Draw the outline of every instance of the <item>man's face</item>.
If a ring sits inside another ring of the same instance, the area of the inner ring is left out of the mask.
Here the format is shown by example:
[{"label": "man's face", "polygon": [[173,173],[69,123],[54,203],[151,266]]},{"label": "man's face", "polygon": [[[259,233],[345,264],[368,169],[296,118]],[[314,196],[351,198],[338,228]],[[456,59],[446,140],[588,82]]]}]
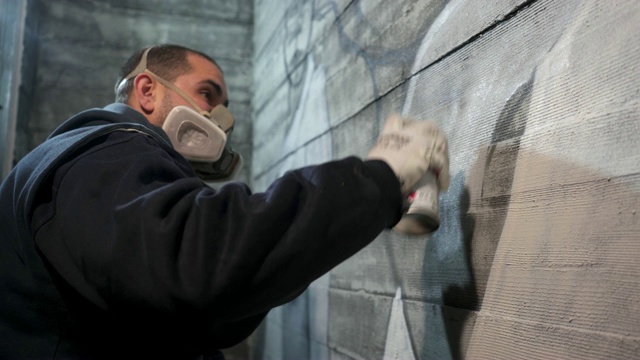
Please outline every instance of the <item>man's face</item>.
[{"label": "man's face", "polygon": [[[218,67],[206,59],[196,54],[189,53],[187,58],[192,68],[190,72],[178,76],[173,82],[174,85],[183,91],[203,110],[208,112],[216,106],[222,104],[226,106],[228,103],[228,97],[226,84],[222,73]],[[173,107],[181,105],[192,107],[184,98],[174,91],[165,87],[164,95],[162,99],[161,112],[160,119],[162,123]]]}]

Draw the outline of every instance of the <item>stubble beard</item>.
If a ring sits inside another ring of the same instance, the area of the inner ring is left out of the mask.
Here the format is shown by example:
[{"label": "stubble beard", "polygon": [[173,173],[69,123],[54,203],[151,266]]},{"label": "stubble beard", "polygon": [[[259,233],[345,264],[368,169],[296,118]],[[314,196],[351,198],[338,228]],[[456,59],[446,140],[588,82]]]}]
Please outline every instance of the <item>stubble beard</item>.
[{"label": "stubble beard", "polygon": [[173,103],[169,95],[165,93],[162,102],[160,110],[159,118],[160,120],[160,127],[162,127],[167,117],[171,111],[174,107]]}]

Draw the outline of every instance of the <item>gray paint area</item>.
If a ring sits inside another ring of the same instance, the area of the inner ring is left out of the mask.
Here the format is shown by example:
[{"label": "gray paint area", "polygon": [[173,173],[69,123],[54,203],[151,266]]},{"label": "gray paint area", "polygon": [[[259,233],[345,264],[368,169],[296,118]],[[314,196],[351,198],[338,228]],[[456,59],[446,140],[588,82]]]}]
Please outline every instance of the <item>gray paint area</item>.
[{"label": "gray paint area", "polygon": [[[16,1],[0,0],[1,18],[12,19],[26,9],[22,35],[3,23],[0,32],[3,49],[13,49],[15,41],[25,41],[21,60],[10,51],[2,51],[1,136],[14,142],[14,161],[41,142],[59,123],[78,111],[112,103],[114,79],[122,62],[137,48],[159,42],[179,43],[207,52],[221,64],[229,86],[231,109],[237,121],[231,145],[246,159],[239,179],[249,181],[255,191],[262,191],[287,170],[351,155],[366,156],[387,116],[393,112],[437,122],[449,137],[452,185],[441,197],[441,229],[426,237],[407,237],[386,231],[363,250],[311,285],[301,297],[273,311],[249,340],[226,354],[232,359],[484,359],[551,358],[557,359],[636,358],[640,352],[640,241],[640,71],[640,2],[633,0],[600,1],[592,0],[417,0],[286,0],[96,0]],[[15,124],[6,123],[4,101],[18,114]],[[3,161],[8,164],[11,145],[3,140]],[[19,89],[15,91],[17,62],[20,67]]]},{"label": "gray paint area", "polygon": [[250,341],[255,359],[284,359],[603,358],[635,358],[640,350],[640,267],[637,260],[640,255],[640,166],[639,115],[640,4],[635,1],[396,1],[392,7],[386,1],[255,1],[253,122],[254,126],[254,161],[251,174],[256,191],[262,189],[291,167],[354,154],[364,156],[375,140],[382,123],[391,112],[438,122],[450,138],[452,187],[441,196],[442,227],[430,236],[411,238],[385,231],[377,240],[317,282],[302,297],[272,312]]}]

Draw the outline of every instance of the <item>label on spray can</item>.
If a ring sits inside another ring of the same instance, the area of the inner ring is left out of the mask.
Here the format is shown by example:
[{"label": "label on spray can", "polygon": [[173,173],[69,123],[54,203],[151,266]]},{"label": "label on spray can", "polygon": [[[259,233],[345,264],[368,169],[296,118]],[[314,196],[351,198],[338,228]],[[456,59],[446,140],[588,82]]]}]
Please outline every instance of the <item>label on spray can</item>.
[{"label": "label on spray can", "polygon": [[410,194],[408,199],[409,205],[407,212],[402,217],[398,224],[394,228],[395,231],[411,235],[423,235],[437,230],[440,224],[439,215],[439,200],[438,198],[439,190],[436,177],[432,172],[427,172],[418,185],[416,191]]}]

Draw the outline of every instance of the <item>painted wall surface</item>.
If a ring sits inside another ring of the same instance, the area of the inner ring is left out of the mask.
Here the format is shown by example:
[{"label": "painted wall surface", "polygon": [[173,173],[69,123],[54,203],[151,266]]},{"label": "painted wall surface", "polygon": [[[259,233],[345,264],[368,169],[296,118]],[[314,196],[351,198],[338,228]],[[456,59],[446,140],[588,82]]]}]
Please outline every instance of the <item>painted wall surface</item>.
[{"label": "painted wall surface", "polygon": [[251,161],[251,142],[250,101],[253,5],[251,0],[230,1],[222,0],[199,1],[155,0],[136,1],[104,0],[58,0],[54,1],[28,0],[39,16],[38,32],[25,51],[29,51],[26,61],[36,61],[32,91],[20,96],[28,100],[28,110],[21,117],[21,123],[28,124],[28,141],[16,152],[22,155],[42,142],[55,127],[74,114],[85,109],[104,106],[114,101],[114,84],[120,67],[133,52],[144,46],[159,43],[175,43],[200,50],[215,58],[225,74],[230,100],[230,108],[237,121],[231,141],[232,147],[243,155],[245,166],[238,178],[248,181]]},{"label": "painted wall surface", "polygon": [[430,236],[411,238],[388,232],[314,284],[301,297],[273,311],[250,340],[254,359],[393,359],[637,358],[640,353],[640,144],[640,2],[581,0],[497,0],[493,1],[379,0],[255,0],[252,183],[258,192],[289,169],[351,155],[365,156],[390,112],[437,121],[448,135],[451,155],[452,187],[441,196],[442,227]]}]

